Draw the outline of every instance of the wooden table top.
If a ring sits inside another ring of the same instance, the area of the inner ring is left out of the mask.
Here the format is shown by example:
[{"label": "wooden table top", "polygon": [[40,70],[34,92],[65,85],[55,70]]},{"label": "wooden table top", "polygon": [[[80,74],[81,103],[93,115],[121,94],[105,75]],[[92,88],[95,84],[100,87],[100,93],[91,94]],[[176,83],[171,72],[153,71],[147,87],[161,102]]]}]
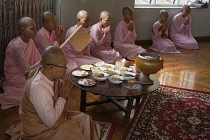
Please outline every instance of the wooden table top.
[{"label": "wooden table top", "polygon": [[[150,74],[150,78],[154,81],[154,84],[150,85],[146,85],[140,84],[138,82],[139,88],[137,89],[129,89],[124,86],[127,84],[127,81],[124,81],[120,84],[111,84],[107,78],[105,81],[98,81],[94,80],[93,76],[91,71],[86,71],[90,74],[88,76],[84,77],[77,77],[71,74],[70,73],[70,78],[71,78],[74,85],[81,89],[94,94],[106,96],[115,97],[124,97],[139,96],[147,94],[155,90],[159,87],[159,81],[155,76],[151,75]],[[92,79],[97,82],[96,83],[96,84],[92,86],[85,86],[78,84],[78,80],[82,79],[84,78],[88,79]],[[80,68],[76,68],[75,70],[81,70]]]}]

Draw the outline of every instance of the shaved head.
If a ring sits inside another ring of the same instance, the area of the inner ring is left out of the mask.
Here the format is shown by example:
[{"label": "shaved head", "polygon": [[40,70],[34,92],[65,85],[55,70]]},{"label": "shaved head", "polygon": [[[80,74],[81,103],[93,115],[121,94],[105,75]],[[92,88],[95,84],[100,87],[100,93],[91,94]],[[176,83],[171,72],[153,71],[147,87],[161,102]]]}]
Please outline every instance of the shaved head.
[{"label": "shaved head", "polygon": [[89,16],[88,15],[87,11],[83,10],[82,10],[80,11],[79,11],[77,15],[77,19],[81,19],[87,17],[85,16]]},{"label": "shaved head", "polygon": [[168,14],[166,10],[161,10],[160,12],[160,16],[166,14]]},{"label": "shaved head", "polygon": [[47,63],[48,64],[54,64],[58,65],[62,62],[60,61],[64,59],[62,58],[66,58],[66,56],[63,50],[58,47],[50,46],[46,48],[43,53],[42,58],[42,64],[45,69]]},{"label": "shaved head", "polygon": [[186,4],[182,6],[182,10],[186,10],[190,9],[190,6]]},{"label": "shaved head", "polygon": [[24,28],[24,29],[30,25],[32,23],[34,23],[34,20],[29,17],[23,17],[19,20],[18,25],[19,29]]},{"label": "shaved head", "polygon": [[46,21],[47,22],[54,20],[55,16],[54,14],[48,11],[47,11],[43,13],[42,19],[43,25]]},{"label": "shaved head", "polygon": [[111,17],[111,14],[107,11],[102,11],[100,15],[100,19],[102,19],[106,18]]},{"label": "shaved head", "polygon": [[129,7],[124,7],[122,10],[122,12],[123,16],[124,16],[130,12],[131,11],[133,10]]}]

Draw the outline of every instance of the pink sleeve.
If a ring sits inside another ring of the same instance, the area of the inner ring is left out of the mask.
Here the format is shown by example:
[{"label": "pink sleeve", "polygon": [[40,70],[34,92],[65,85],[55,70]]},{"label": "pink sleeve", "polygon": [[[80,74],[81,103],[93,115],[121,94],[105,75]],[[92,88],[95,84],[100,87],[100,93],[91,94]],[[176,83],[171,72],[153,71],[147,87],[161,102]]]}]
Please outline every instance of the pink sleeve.
[{"label": "pink sleeve", "polygon": [[178,32],[182,32],[184,30],[185,26],[184,24],[179,21],[178,16],[176,16],[172,19],[172,23],[174,26],[176,31]]},{"label": "pink sleeve", "polygon": [[105,41],[106,35],[103,33],[102,37],[100,39],[100,32],[97,28],[96,26],[92,28],[91,27],[91,32],[90,32],[92,39],[93,40],[95,45],[98,47],[102,45],[103,44],[105,44]]},{"label": "pink sleeve", "polygon": [[37,112],[37,113],[45,125],[49,127],[54,125],[60,117],[62,112],[63,112],[65,104],[66,104],[66,100],[63,98],[59,97],[58,100],[54,103],[52,98],[51,95],[50,91],[43,86],[47,86],[45,85],[37,85],[35,86],[31,86],[30,93],[30,99],[34,107]]},{"label": "pink sleeve", "polygon": [[11,46],[12,48],[13,53],[15,58],[17,62],[20,66],[23,72],[23,73],[28,70],[29,70],[30,65],[29,64],[27,60],[26,59],[23,48],[18,46],[19,45],[15,45],[15,44]]},{"label": "pink sleeve", "polygon": [[48,46],[53,46],[52,45],[54,46],[59,47],[60,46],[58,42],[56,41],[52,42],[54,43],[51,45],[50,45],[50,41],[46,33],[47,32],[41,31],[43,32],[38,33],[36,40],[35,38],[36,44],[38,44],[38,45],[43,52]]},{"label": "pink sleeve", "polygon": [[162,32],[160,30],[158,33],[158,30],[160,27],[158,23],[154,23],[153,26],[153,33],[156,38],[161,38],[161,36]]},{"label": "pink sleeve", "polygon": [[126,35],[125,35],[123,31],[124,29],[124,25],[120,22],[117,27],[116,29],[117,35],[118,40],[123,43],[127,40],[131,33],[131,31],[128,31]]},{"label": "pink sleeve", "polygon": [[135,28],[132,32],[132,38],[134,41],[135,42],[137,36]]},{"label": "pink sleeve", "polygon": [[[117,31],[116,30],[117,34],[118,40],[123,43],[125,43],[131,35],[132,38],[134,42],[136,38],[136,35],[135,28],[132,32],[127,29],[123,29],[127,27],[124,27],[123,23],[120,22],[117,27],[116,29]],[[124,30],[128,31],[127,32],[127,34],[123,34],[125,33]]]},{"label": "pink sleeve", "polygon": [[[135,29],[131,32],[132,34],[131,35],[134,42],[135,42],[137,36],[135,28],[133,28]],[[134,26],[135,27],[135,23]]]}]

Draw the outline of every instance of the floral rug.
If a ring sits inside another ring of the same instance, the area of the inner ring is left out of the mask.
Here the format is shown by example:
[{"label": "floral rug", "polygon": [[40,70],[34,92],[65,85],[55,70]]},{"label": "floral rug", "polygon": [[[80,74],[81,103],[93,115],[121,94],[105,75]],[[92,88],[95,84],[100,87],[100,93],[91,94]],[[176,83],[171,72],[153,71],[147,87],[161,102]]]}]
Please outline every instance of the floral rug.
[{"label": "floral rug", "polygon": [[115,127],[115,125],[113,123],[104,121],[98,121],[94,120],[94,122],[98,123],[101,127],[102,131],[101,133],[101,137],[100,140],[111,140]]},{"label": "floral rug", "polygon": [[156,91],[143,98],[139,108],[132,121],[130,126],[126,132],[123,139],[130,140],[191,140],[189,139],[196,140],[206,140],[210,139],[210,93],[198,91],[184,89],[164,86],[160,86]]}]

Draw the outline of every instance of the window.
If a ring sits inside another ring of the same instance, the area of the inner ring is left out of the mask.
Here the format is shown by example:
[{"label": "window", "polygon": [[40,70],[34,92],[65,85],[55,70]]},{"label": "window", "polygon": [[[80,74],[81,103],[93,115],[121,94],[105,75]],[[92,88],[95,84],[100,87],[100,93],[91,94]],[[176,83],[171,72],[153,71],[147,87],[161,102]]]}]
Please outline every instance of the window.
[{"label": "window", "polygon": [[195,0],[135,0],[135,7],[146,7],[150,6],[148,7],[154,7],[152,6],[157,7],[179,7],[183,5],[183,4],[187,4]]}]

